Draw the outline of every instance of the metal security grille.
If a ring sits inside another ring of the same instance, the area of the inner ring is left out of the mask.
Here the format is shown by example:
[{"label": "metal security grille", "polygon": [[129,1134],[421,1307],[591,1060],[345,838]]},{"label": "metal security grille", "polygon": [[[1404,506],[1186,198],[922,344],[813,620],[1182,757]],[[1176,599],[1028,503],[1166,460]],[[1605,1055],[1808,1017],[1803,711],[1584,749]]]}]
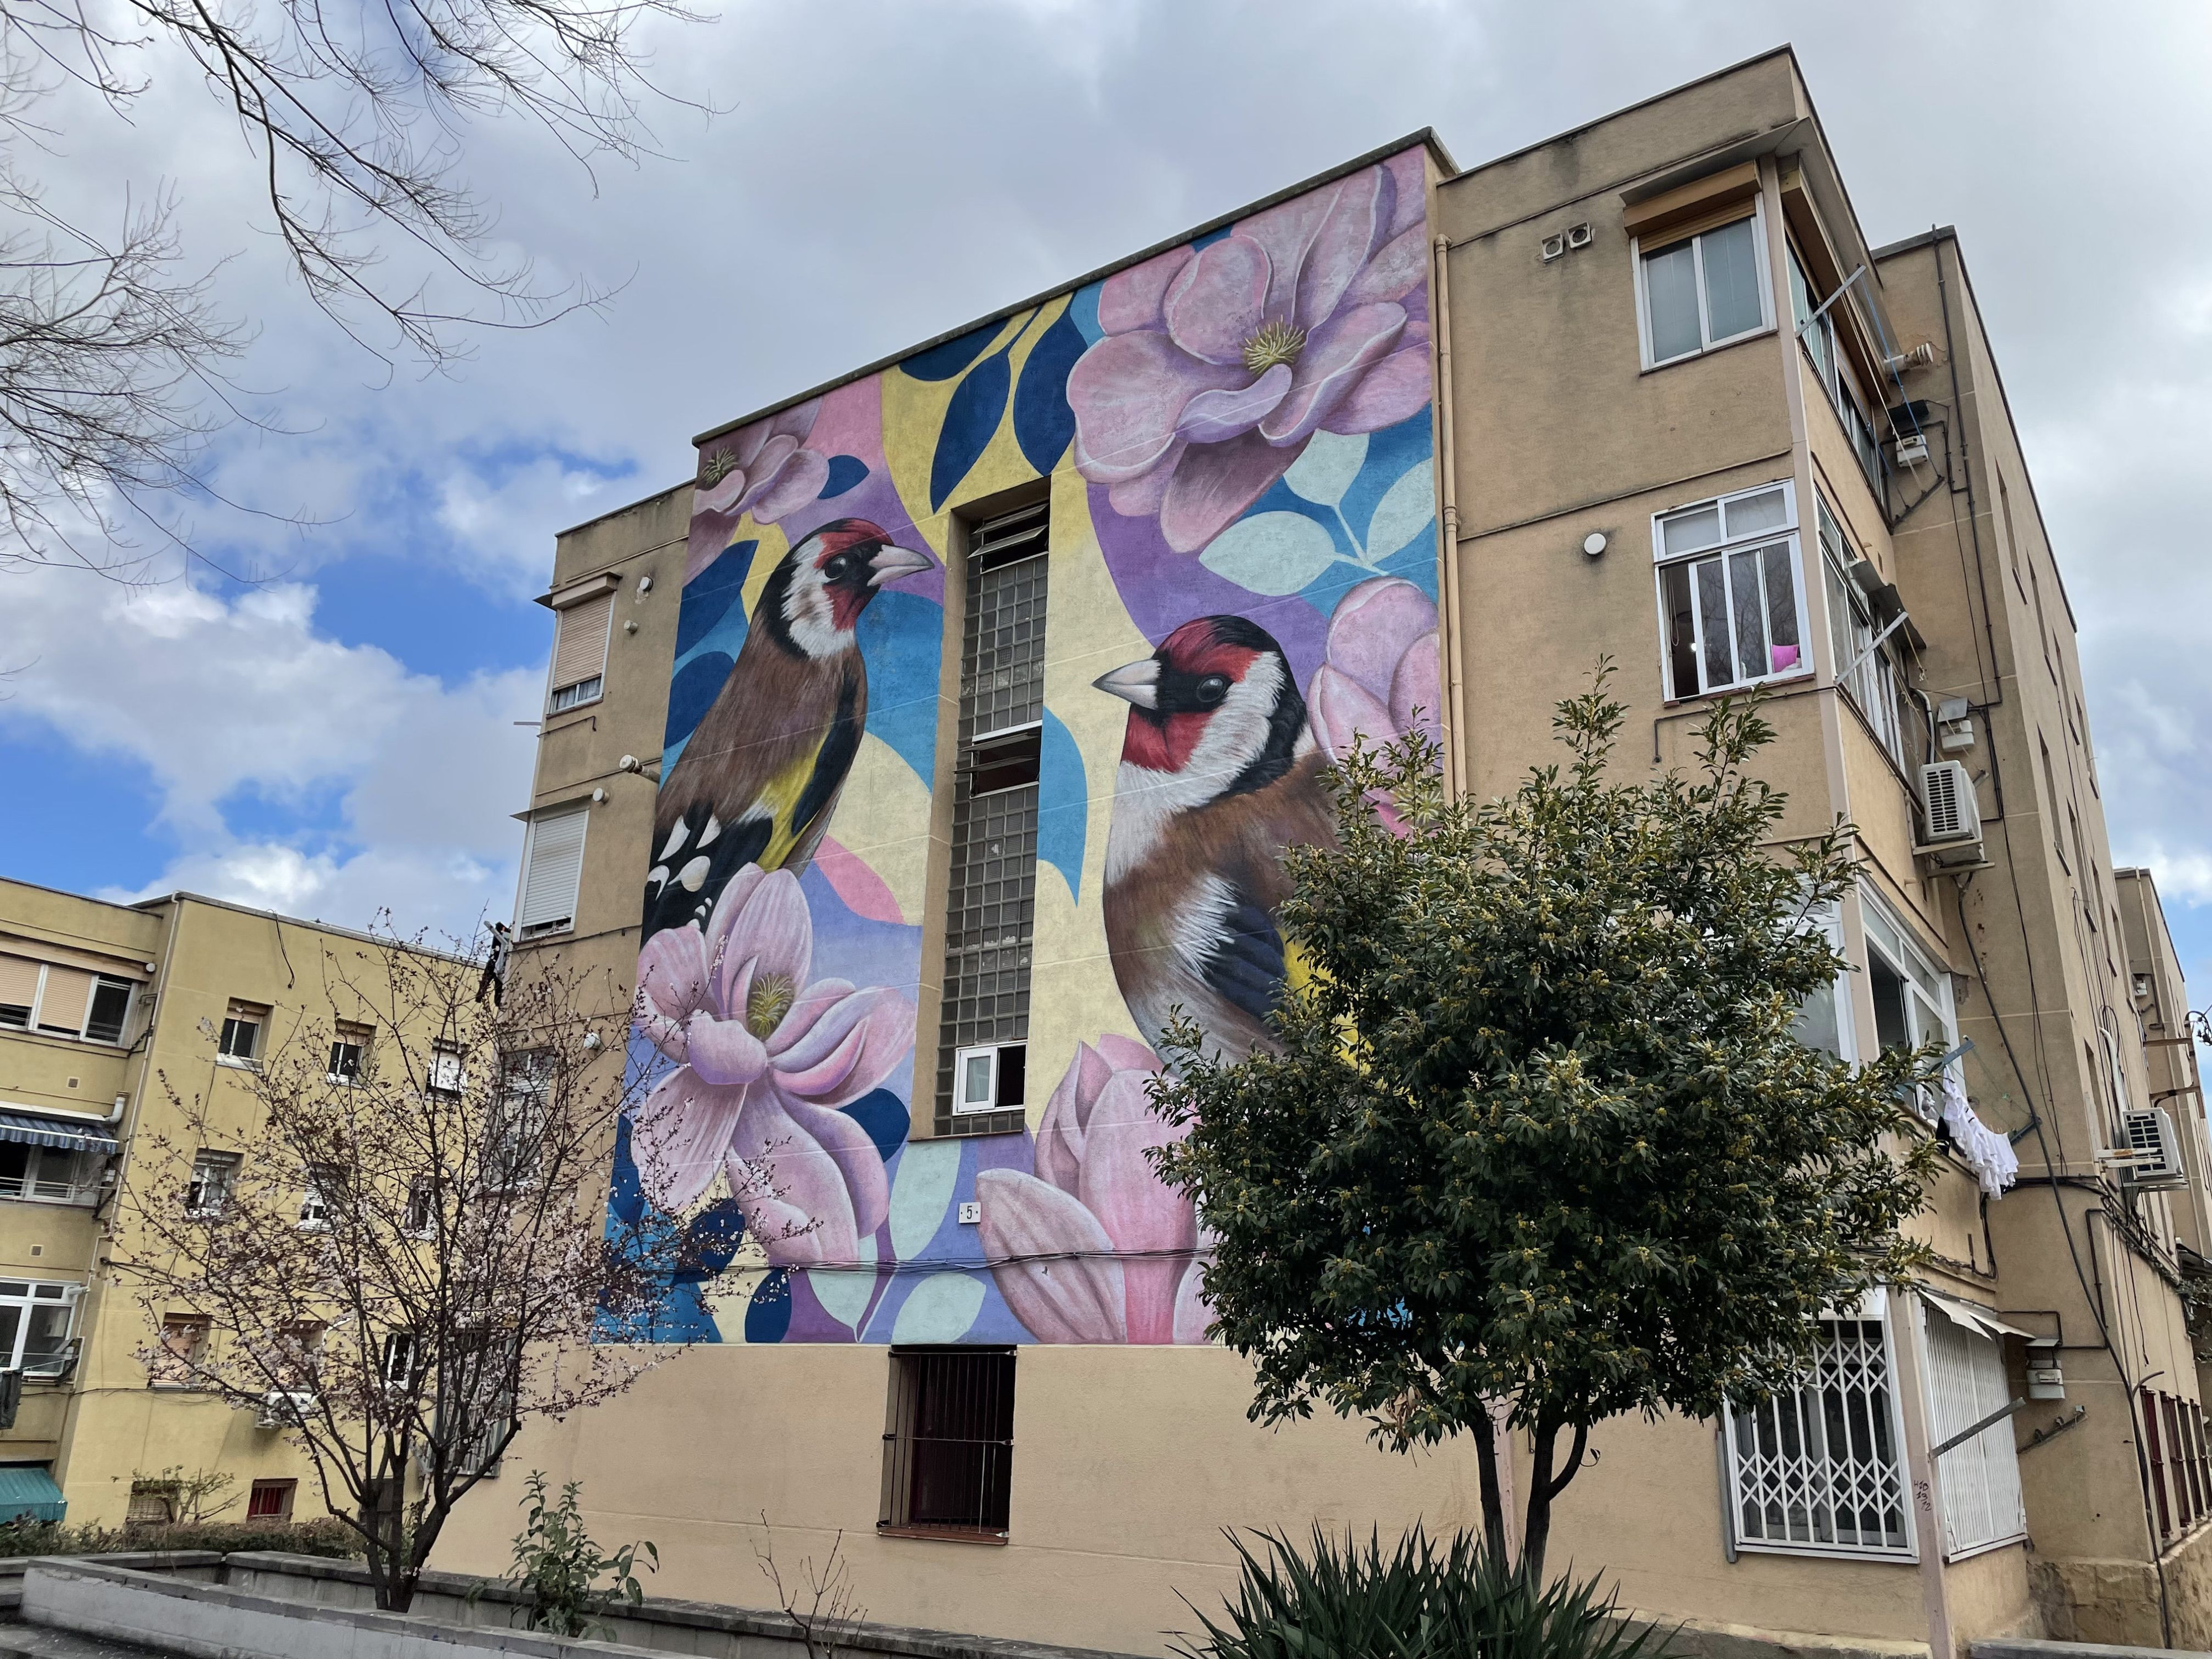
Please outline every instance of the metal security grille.
[{"label": "metal security grille", "polygon": [[1888,1355],[1882,1321],[1822,1319],[1819,1349],[1809,1375],[1797,1389],[1750,1409],[1729,1412],[1728,1434],[1736,1535],[1741,1546],[1900,1555],[1909,1548]]},{"label": "metal security grille", "polygon": [[[1024,1124],[1022,1048],[1028,1032],[1034,922],[1038,803],[1039,728],[1043,708],[1043,656],[1048,573],[1048,507],[1040,504],[986,523],[974,532],[968,561],[960,707],[935,1116],[937,1133],[958,1135],[1018,1131]],[[1004,1109],[955,1112],[955,1059],[962,1050],[983,1047],[999,1049],[997,1103]]]},{"label": "metal security grille", "polygon": [[[2021,1535],[2027,1527],[2010,1419],[2002,1420],[1942,1455],[1939,1468],[1946,1526],[1946,1554],[1955,1556]],[[2010,1395],[2002,1353],[1995,1340],[1961,1328],[1942,1313],[1932,1313],[1927,1322],[1932,1441],[1938,1445],[2008,1403]]]},{"label": "metal security grille", "polygon": [[896,1531],[951,1532],[1005,1537],[1009,1522],[1015,1356],[1012,1350],[921,1348],[893,1350],[880,1528]]}]

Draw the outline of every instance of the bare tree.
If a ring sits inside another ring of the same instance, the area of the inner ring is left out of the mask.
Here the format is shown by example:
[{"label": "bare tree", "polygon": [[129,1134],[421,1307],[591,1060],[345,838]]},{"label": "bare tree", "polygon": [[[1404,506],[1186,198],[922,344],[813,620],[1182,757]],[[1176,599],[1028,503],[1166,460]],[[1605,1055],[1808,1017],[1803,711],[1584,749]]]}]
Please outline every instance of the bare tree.
[{"label": "bare tree", "polygon": [[868,1613],[854,1591],[848,1559],[842,1557],[842,1528],[837,1531],[820,1566],[811,1555],[800,1559],[794,1582],[787,1586],[774,1554],[773,1528],[766,1511],[761,1511],[762,1542],[754,1547],[757,1563],[773,1590],[775,1605],[794,1626],[810,1659],[834,1659],[854,1643]]},{"label": "bare tree", "polygon": [[605,300],[607,290],[580,280],[541,283],[528,258],[495,246],[496,217],[459,176],[462,131],[471,118],[520,113],[590,173],[599,158],[636,159],[650,144],[641,111],[653,87],[637,33],[649,18],[698,19],[682,0],[398,0],[362,7],[304,0],[0,0],[0,511],[8,536],[0,563],[68,562],[125,575],[143,570],[149,556],[127,550],[132,518],[180,547],[153,496],[209,488],[200,464],[210,432],[241,412],[225,371],[250,337],[245,321],[208,305],[209,273],[180,270],[171,196],[120,209],[116,234],[103,237],[58,214],[24,161],[59,137],[40,119],[64,88],[92,94],[76,102],[125,120],[164,68],[197,75],[234,117],[253,157],[269,228],[313,301],[352,338],[381,357],[449,365],[476,327],[525,328]]},{"label": "bare tree", "polygon": [[526,1419],[561,1417],[621,1394],[666,1351],[594,1340],[611,1336],[658,1340],[653,1310],[690,1249],[682,1228],[629,1229],[610,1217],[604,1198],[613,1137],[629,1092],[620,1032],[588,1011],[623,1006],[620,994],[586,995],[586,976],[541,958],[495,1007],[472,997],[477,963],[383,936],[324,957],[330,1018],[304,1019],[297,1034],[246,1076],[255,1126],[226,1133],[241,1115],[175,1095],[185,1129],[134,1145],[114,1261],[161,1337],[142,1352],[159,1381],[210,1390],[283,1431],[312,1459],[326,1504],[363,1539],[380,1607],[404,1611],[453,1507],[492,1468]]}]

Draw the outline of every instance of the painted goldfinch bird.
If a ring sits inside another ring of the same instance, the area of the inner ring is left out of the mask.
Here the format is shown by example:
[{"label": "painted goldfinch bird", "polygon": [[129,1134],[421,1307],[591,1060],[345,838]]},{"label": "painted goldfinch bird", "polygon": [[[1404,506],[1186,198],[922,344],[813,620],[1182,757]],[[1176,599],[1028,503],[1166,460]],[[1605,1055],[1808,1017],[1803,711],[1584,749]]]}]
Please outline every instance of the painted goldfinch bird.
[{"label": "painted goldfinch bird", "polygon": [[748,632],[726,682],[658,792],[652,866],[645,894],[643,935],[706,917],[730,878],[746,865],[804,871],[825,830],[864,733],[867,704],[866,670],[854,633],[862,611],[884,583],[934,568],[930,555],[896,545],[884,530],[865,520],[841,519],[820,526],[792,547],[767,578],[750,617]]},{"label": "painted goldfinch bird", "polygon": [[1231,1058],[1278,1047],[1266,1020],[1296,969],[1274,916],[1290,886],[1280,858],[1291,843],[1334,844],[1334,816],[1321,778],[1329,763],[1309,728],[1306,708],[1281,647],[1269,633],[1242,617],[1224,615],[1194,619],[1170,634],[1152,656],[1109,672],[1093,684],[1130,703],[1108,842],[1103,905],[1110,960],[1127,1007],[1155,1048],[1176,1006],[1200,1024],[1209,1043]]}]

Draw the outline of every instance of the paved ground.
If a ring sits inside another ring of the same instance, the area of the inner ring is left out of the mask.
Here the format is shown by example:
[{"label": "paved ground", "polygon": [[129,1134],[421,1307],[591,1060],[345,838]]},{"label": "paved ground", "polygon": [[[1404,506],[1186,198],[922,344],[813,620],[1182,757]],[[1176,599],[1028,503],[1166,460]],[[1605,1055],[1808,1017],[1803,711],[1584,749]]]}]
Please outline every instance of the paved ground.
[{"label": "paved ground", "polygon": [[179,1659],[176,1656],[133,1645],[101,1641],[58,1631],[21,1624],[0,1624],[0,1656],[23,1656],[27,1659]]}]

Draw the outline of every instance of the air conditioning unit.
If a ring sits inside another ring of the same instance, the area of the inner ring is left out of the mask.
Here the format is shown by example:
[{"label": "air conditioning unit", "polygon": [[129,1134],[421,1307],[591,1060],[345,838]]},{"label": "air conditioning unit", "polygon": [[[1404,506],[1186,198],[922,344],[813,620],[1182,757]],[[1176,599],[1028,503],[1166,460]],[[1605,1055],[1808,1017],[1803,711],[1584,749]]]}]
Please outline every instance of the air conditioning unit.
[{"label": "air conditioning unit", "polygon": [[1894,458],[1899,466],[1909,466],[1925,462],[1929,456],[1929,444],[1925,434],[1915,432],[1899,438],[1894,444]]},{"label": "air conditioning unit", "polygon": [[283,1391],[272,1391],[264,1395],[257,1420],[257,1426],[263,1428],[279,1428],[296,1425],[316,1403],[316,1396],[310,1393],[289,1393]]},{"label": "air conditioning unit", "polygon": [[2178,1139],[2170,1115],[2160,1108],[2130,1109],[2124,1115],[2127,1157],[2116,1162],[2120,1178],[2128,1185],[2139,1188],[2179,1188],[2187,1184]]},{"label": "air conditioning unit", "polygon": [[1921,767],[1921,799],[1923,823],[1923,842],[1916,851],[1934,854],[1940,864],[1977,862],[1981,859],[1983,835],[1973,780],[1964,763],[1955,761],[1938,761]]}]

